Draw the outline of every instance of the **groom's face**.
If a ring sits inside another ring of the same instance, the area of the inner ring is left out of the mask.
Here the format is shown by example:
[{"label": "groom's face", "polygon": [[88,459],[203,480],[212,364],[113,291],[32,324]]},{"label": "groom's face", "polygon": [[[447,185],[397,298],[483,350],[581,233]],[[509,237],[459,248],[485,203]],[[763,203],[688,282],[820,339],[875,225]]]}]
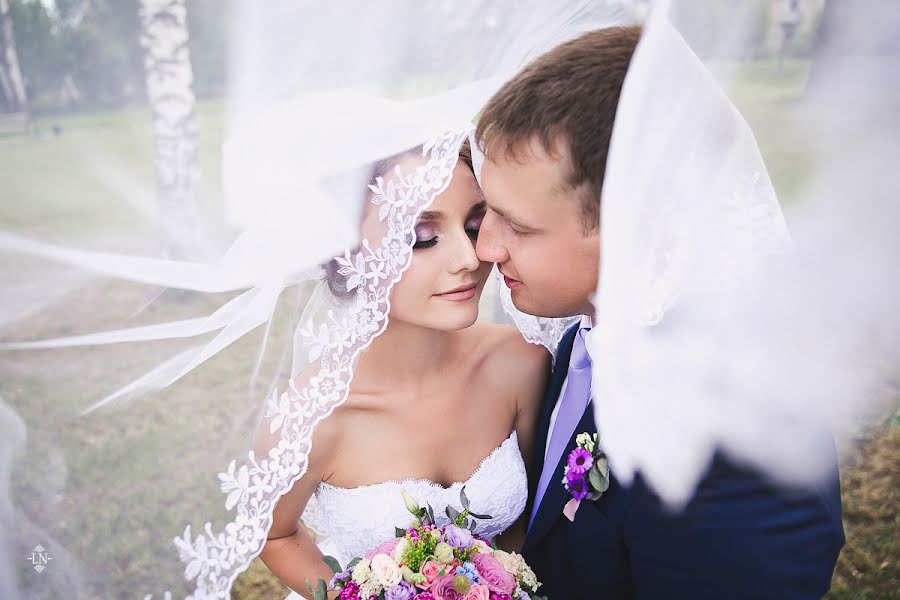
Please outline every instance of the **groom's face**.
[{"label": "groom's face", "polygon": [[594,314],[594,308],[589,301],[597,286],[600,255],[599,227],[586,228],[582,215],[583,188],[574,188],[567,182],[568,156],[564,151],[548,153],[538,142],[512,156],[486,157],[482,171],[482,184],[487,206],[487,211],[480,230],[476,249],[479,259],[496,263],[511,293],[514,304],[520,311],[537,316],[554,317]]}]

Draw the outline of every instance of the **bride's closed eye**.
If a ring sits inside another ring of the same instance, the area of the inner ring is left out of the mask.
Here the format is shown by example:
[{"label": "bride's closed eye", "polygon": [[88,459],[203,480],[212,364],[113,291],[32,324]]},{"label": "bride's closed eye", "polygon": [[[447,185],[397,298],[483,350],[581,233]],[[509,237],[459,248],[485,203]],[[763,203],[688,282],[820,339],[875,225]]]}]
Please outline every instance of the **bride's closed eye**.
[{"label": "bride's closed eye", "polygon": [[[436,218],[440,221],[445,221],[445,215],[435,212],[422,213],[430,220],[418,223],[414,230],[415,240],[413,246],[413,250],[430,248],[436,245],[441,237],[438,234],[439,226],[429,219]],[[465,233],[472,239],[477,239],[478,233],[481,227],[485,214],[484,202],[472,208],[463,225]],[[448,226],[446,222],[442,226]]]},{"label": "bride's closed eye", "polygon": [[420,224],[415,227],[415,242],[413,246],[413,250],[433,247],[438,241],[437,230],[432,224]]},{"label": "bride's closed eye", "polygon": [[484,211],[479,214],[471,217],[467,220],[465,225],[465,229],[468,235],[473,238],[477,238],[478,234],[484,218]]}]

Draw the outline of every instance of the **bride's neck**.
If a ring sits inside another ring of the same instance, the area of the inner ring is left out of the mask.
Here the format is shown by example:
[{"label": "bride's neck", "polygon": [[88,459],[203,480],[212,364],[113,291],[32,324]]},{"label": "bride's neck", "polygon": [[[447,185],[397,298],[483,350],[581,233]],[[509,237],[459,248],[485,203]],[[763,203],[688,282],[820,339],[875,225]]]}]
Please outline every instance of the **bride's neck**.
[{"label": "bride's neck", "polygon": [[357,376],[362,374],[382,380],[391,381],[393,385],[419,382],[430,373],[438,371],[450,360],[454,338],[453,332],[441,331],[395,320],[390,322],[385,331],[373,341],[371,345],[361,356],[357,371]]}]

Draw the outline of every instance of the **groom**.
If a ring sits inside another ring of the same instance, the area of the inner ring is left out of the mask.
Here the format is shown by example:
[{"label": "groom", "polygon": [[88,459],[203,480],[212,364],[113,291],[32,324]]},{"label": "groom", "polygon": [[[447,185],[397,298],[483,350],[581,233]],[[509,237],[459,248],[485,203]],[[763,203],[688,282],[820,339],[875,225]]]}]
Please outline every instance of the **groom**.
[{"label": "groom", "polygon": [[[832,572],[843,541],[839,486],[836,467],[831,481],[816,492],[781,489],[758,472],[716,454],[689,504],[679,513],[669,513],[639,474],[628,488],[611,476],[610,488],[596,501],[583,500],[573,522],[562,513],[569,496],[562,483],[565,463],[579,432],[596,432],[590,400],[590,358],[583,344],[583,332],[593,324],[583,315],[581,325],[568,332],[561,343],[540,418],[527,513],[531,518],[523,553],[544,585],[540,592],[552,599],[802,600],[822,597],[829,589]],[[600,263],[600,201],[606,161],[620,91],[641,31],[638,27],[622,27],[593,31],[542,56],[507,84],[491,99],[478,124],[477,140],[487,154],[481,177],[488,208],[477,240],[478,258],[497,263],[518,309],[534,315],[553,317],[595,314],[590,298],[596,288]]]}]

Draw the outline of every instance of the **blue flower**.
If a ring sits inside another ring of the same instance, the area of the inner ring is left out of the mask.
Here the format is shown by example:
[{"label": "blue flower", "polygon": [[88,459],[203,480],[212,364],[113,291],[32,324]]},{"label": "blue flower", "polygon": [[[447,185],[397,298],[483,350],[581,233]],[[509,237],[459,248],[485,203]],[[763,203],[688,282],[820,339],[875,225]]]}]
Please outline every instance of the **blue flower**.
[{"label": "blue flower", "polygon": [[478,574],[476,569],[474,565],[470,562],[466,562],[459,566],[458,566],[455,572],[456,575],[463,575],[467,577],[473,584],[479,583]]}]

